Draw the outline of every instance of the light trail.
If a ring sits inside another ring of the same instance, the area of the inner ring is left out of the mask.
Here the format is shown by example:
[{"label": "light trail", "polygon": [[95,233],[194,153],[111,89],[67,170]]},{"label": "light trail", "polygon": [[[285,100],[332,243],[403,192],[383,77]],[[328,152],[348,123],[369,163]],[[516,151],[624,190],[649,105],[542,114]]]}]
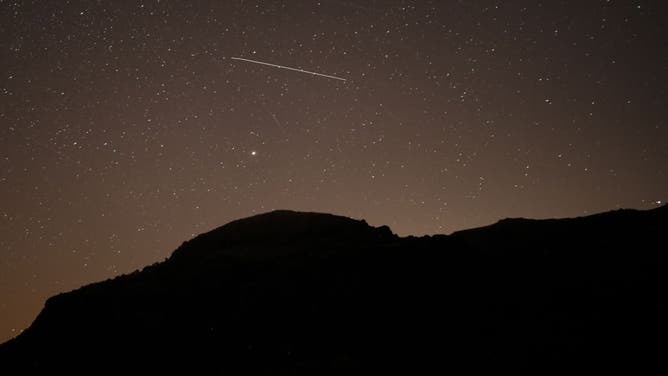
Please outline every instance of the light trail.
[{"label": "light trail", "polygon": [[295,68],[274,64],[264,62],[255,60],[248,59],[237,57],[231,57],[232,60],[236,60],[248,62],[267,66],[299,72],[322,77],[343,81],[347,81],[346,79],[330,75],[309,71],[297,68]]}]

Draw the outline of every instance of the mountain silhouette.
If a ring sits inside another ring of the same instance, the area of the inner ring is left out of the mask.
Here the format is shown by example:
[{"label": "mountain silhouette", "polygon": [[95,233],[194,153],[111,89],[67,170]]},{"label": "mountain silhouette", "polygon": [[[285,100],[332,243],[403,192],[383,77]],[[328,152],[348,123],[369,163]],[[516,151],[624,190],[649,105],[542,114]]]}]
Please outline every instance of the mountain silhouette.
[{"label": "mountain silhouette", "polygon": [[137,271],[49,298],[33,324],[17,337],[0,346],[0,369],[4,374],[85,373],[167,373],[186,372],[194,374],[353,374],[391,372],[419,373],[524,370],[543,372],[665,370],[667,320],[665,235],[668,231],[668,205],[647,211],[621,210],[579,218],[542,220],[506,219],[490,226],[443,235],[399,238],[387,226],[373,227],[363,221],[328,214],[276,211],[235,221],[183,243],[168,259]]}]

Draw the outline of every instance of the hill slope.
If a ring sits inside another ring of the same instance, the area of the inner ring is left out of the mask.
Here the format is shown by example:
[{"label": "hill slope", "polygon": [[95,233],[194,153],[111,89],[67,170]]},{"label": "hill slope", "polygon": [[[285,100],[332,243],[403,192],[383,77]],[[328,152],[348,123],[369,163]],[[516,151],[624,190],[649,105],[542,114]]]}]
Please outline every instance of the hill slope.
[{"label": "hill slope", "polygon": [[663,234],[668,230],[668,206],[649,211],[624,210],[580,218],[553,220],[508,219],[491,226],[432,237],[397,237],[386,227],[373,228],[362,221],[326,214],[277,211],[235,221],[183,244],[169,259],[136,272],[50,298],[32,326],[18,337],[0,347],[0,369],[23,373],[62,371],[71,373],[158,372],[199,372],[238,374],[347,374],[361,372],[405,371],[530,369],[541,372],[588,368],[594,370],[625,368],[635,370],[664,365],[666,327],[666,254]]}]

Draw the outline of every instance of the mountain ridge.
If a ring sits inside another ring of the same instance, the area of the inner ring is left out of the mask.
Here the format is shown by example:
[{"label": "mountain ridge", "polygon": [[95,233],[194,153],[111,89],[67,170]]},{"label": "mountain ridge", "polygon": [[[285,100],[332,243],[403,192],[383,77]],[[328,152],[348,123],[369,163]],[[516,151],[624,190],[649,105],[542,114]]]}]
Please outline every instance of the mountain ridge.
[{"label": "mountain ridge", "polygon": [[[0,346],[0,365],[17,372],[41,372],[47,369],[80,372],[98,363],[115,359],[110,371],[121,371],[130,367],[145,371],[191,370],[195,361],[200,372],[330,374],[397,369],[415,370],[418,366],[443,368],[443,359],[454,368],[471,363],[475,369],[567,369],[576,365],[591,368],[607,360],[611,368],[630,367],[641,360],[649,367],[658,365],[660,347],[652,348],[649,343],[668,332],[661,318],[666,312],[666,299],[662,297],[666,256],[660,244],[668,227],[668,206],[645,211],[620,210],[583,217],[545,220],[505,219],[491,225],[445,235],[398,237],[387,226],[371,227],[365,221],[327,214],[279,210],[233,221],[181,244],[167,259],[136,272],[85,286],[50,298],[31,326],[19,336]],[[77,354],[78,365],[71,363],[71,354]]]},{"label": "mountain ridge", "polygon": [[289,246],[296,239],[302,242],[307,241],[320,242],[334,242],[341,237],[348,238],[353,237],[356,241],[386,239],[396,237],[387,226],[374,227],[367,224],[366,220],[359,220],[327,213],[309,212],[302,212],[280,209],[232,221],[215,229],[199,235],[183,244],[169,258],[179,258],[183,253],[196,248],[202,243],[213,244],[219,248],[231,248],[240,244],[247,246],[254,245],[270,244],[274,246]]}]

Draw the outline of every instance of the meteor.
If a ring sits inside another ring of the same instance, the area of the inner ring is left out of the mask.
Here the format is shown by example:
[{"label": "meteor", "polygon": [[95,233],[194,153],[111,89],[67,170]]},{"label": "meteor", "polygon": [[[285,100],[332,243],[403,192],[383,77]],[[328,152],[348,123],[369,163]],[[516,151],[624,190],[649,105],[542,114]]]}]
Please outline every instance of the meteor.
[{"label": "meteor", "polygon": [[301,69],[295,68],[274,64],[248,59],[237,57],[231,57],[232,60],[236,60],[248,62],[277,68],[289,70],[308,74],[338,80],[343,81],[347,81],[346,79],[334,76],[305,70]]}]

